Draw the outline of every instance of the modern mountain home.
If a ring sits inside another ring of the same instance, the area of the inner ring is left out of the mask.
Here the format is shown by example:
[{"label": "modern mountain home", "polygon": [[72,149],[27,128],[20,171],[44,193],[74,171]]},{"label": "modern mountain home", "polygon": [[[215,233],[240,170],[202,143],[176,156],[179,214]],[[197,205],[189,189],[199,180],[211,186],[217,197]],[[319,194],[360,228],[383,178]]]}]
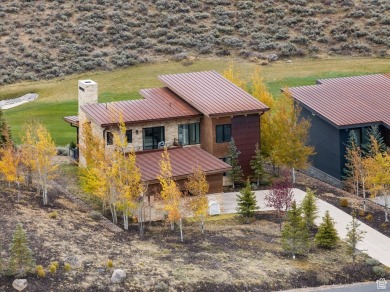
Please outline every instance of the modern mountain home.
[{"label": "modern mountain home", "polygon": [[[103,138],[107,148],[112,147],[113,141],[113,132],[118,130],[119,115],[122,115],[127,129],[126,133],[129,144],[136,151],[138,164],[141,170],[143,180],[149,182],[149,186],[158,185],[156,178],[159,172],[159,167],[158,163],[161,158],[161,152],[165,145],[169,152],[174,176],[181,187],[195,165],[200,164],[206,173],[210,186],[209,193],[218,193],[223,191],[224,174],[231,168],[227,163],[228,144],[233,137],[237,147],[240,152],[239,161],[246,177],[251,174],[250,161],[254,155],[255,145],[260,142],[260,117],[268,108],[245,91],[235,85],[214,71],[159,76],[163,87],[140,90],[143,99],[117,102],[103,103],[98,103],[98,84],[90,80],[79,81],[78,88],[78,97],[79,105],[78,116],[65,117],[64,120],[77,128],[78,138],[78,144],[83,145],[82,123],[87,122],[91,123],[94,134]],[[81,152],[79,159],[81,165],[86,164]]]},{"label": "modern mountain home", "polygon": [[302,107],[302,116],[311,119],[310,142],[316,149],[316,154],[313,158],[312,164],[315,169],[325,173],[336,180],[341,180],[344,174],[346,145],[350,131],[355,131],[360,144],[367,143],[369,138],[367,134],[368,127],[378,124],[386,143],[390,147],[390,75],[382,74],[318,80],[316,85],[288,88],[294,98]]}]

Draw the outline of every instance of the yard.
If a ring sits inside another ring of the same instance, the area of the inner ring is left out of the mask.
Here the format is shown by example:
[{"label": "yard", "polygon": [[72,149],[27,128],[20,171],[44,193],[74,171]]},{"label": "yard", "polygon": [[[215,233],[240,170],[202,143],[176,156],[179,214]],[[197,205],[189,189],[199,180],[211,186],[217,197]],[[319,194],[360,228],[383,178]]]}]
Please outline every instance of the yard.
[{"label": "yard", "polygon": [[[178,230],[172,232],[166,224],[159,222],[148,225],[145,237],[141,239],[138,235],[136,225],[131,226],[130,231],[116,233],[107,228],[106,220],[97,220],[88,212],[62,191],[62,187],[51,188],[48,207],[42,206],[41,199],[33,190],[24,190],[20,202],[16,202],[15,191],[8,190],[6,185],[2,185],[0,193],[0,203],[2,207],[0,217],[0,232],[4,248],[1,256],[5,256],[16,222],[22,222],[28,233],[29,241],[37,263],[47,268],[52,261],[57,261],[61,264],[58,272],[52,276],[47,270],[46,278],[39,278],[35,275],[31,275],[27,278],[29,283],[28,291],[152,291],[270,291],[328,284],[357,282],[377,279],[370,266],[365,263],[365,255],[359,255],[357,269],[353,268],[344,243],[340,243],[337,249],[329,251],[313,248],[307,258],[302,257],[295,260],[284,254],[280,242],[280,234],[277,222],[272,213],[260,212],[251,224],[242,224],[235,215],[209,217],[206,223],[206,233],[201,235],[198,222],[190,220],[185,223],[185,242],[180,244]],[[126,271],[127,277],[124,283],[115,285],[110,283],[111,274],[116,267]],[[57,182],[68,181],[76,190],[72,167],[62,167],[61,179]],[[0,291],[11,291],[12,278],[2,277],[0,283]],[[67,273],[63,267],[64,262],[72,262],[73,266]],[[58,212],[57,218],[51,219],[48,214],[54,211]],[[109,259],[113,261],[114,267],[109,269],[106,264]]]},{"label": "yard", "polygon": [[[37,119],[43,122],[51,133],[57,145],[65,145],[76,140],[76,131],[62,120],[63,116],[77,115],[77,79],[92,79],[99,83],[99,102],[136,99],[141,97],[138,92],[141,88],[148,88],[161,85],[157,76],[163,74],[181,73],[195,71],[215,70],[221,72],[227,68],[228,61],[234,59],[220,58],[196,60],[192,62],[172,62],[141,65],[135,67],[107,72],[93,72],[63,77],[47,81],[25,82],[2,86],[0,88],[0,99],[14,98],[30,92],[38,93],[40,97],[35,101],[4,111],[17,142],[24,123],[30,119]],[[355,58],[336,58],[332,59],[296,59],[290,64],[280,61],[271,64],[265,67],[261,67],[262,73],[272,93],[278,95],[281,87],[314,84],[318,78],[325,78],[386,72],[390,71],[389,59]],[[239,69],[248,80],[256,64],[248,61],[235,60]]]}]

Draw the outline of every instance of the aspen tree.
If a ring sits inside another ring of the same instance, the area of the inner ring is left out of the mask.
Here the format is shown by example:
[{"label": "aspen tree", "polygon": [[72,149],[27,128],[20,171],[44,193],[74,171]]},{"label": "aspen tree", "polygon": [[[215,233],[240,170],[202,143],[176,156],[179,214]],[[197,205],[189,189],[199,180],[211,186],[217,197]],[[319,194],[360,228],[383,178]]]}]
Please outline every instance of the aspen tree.
[{"label": "aspen tree", "polygon": [[129,217],[131,211],[136,209],[142,189],[140,169],[136,165],[136,156],[134,151],[131,147],[130,153],[126,153],[125,149],[127,148],[128,144],[126,136],[126,127],[121,116],[119,126],[119,132],[114,134],[114,144],[116,149],[112,153],[112,168],[114,169],[115,177],[114,176],[116,190],[123,215],[124,223],[124,228],[128,231]]},{"label": "aspen tree", "polygon": [[181,241],[183,241],[183,227],[182,220],[184,215],[185,209],[184,203],[182,200],[182,195],[177,185],[172,176],[172,169],[169,154],[166,146],[162,154],[162,158],[159,163],[160,169],[160,175],[157,177],[160,183],[161,187],[161,196],[164,204],[163,209],[167,212],[168,220],[171,224],[171,229],[174,230],[174,223],[178,222],[180,233]]},{"label": "aspen tree", "polygon": [[224,71],[223,71],[222,75],[227,79],[239,87],[245,90],[246,90],[246,83],[244,79],[242,78],[241,73],[235,66],[233,62],[230,62],[228,68]]},{"label": "aspen tree", "polygon": [[259,146],[260,145],[256,144],[255,154],[250,162],[251,168],[253,172],[253,177],[256,181],[257,187],[259,187],[261,179],[262,179],[265,173],[263,166],[264,159],[262,154],[259,148]]},{"label": "aspen tree", "polygon": [[204,234],[204,227],[205,217],[207,216],[208,208],[208,200],[206,195],[209,189],[209,185],[207,181],[205,173],[200,165],[193,169],[193,174],[189,176],[188,180],[185,184],[187,191],[191,194],[195,196],[191,200],[190,205],[191,209],[195,216],[199,217],[201,221],[201,233]]},{"label": "aspen tree", "polygon": [[4,174],[5,179],[9,184],[16,183],[18,189],[17,200],[19,201],[20,192],[19,191],[20,187],[20,183],[23,182],[24,178],[21,171],[20,164],[21,160],[20,151],[11,145],[8,145],[4,148],[0,148],[0,173]]},{"label": "aspen tree", "polygon": [[36,143],[34,149],[36,152],[36,169],[40,186],[42,193],[43,201],[44,205],[48,205],[48,197],[47,193],[49,180],[54,177],[57,166],[53,164],[53,158],[57,153],[54,141],[52,139],[50,134],[43,124],[39,123],[36,127]]}]

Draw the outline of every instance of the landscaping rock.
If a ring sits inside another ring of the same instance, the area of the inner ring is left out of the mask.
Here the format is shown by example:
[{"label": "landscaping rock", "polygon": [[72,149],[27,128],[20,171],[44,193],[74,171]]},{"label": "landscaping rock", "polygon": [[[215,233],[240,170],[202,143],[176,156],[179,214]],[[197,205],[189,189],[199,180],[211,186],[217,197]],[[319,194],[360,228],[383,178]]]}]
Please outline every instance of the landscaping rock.
[{"label": "landscaping rock", "polygon": [[27,286],[28,284],[27,279],[15,279],[12,284],[13,288],[14,288],[18,291],[20,291],[24,290]]},{"label": "landscaping rock", "polygon": [[120,283],[124,281],[126,277],[126,272],[120,269],[116,269],[113,273],[111,278],[111,282],[114,283]]},{"label": "landscaping rock", "polygon": [[278,55],[274,54],[269,54],[268,56],[268,60],[271,62],[277,61],[278,59]]}]

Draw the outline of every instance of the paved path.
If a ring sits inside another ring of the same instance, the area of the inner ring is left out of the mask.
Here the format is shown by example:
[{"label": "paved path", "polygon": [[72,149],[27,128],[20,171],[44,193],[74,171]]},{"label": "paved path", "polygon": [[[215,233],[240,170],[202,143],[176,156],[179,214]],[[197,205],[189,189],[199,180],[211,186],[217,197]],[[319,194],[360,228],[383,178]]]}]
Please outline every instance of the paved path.
[{"label": "paved path", "polygon": [[[390,267],[390,238],[361,222],[360,229],[367,232],[362,242],[358,246],[359,250],[363,251],[373,258],[376,259],[386,266]],[[328,203],[322,200],[318,199],[317,204],[319,211],[319,218],[315,221],[318,226],[321,222],[326,210],[328,210],[335,222],[335,226],[341,239],[345,238],[347,232],[346,228],[353,218],[350,215]],[[224,193],[223,213],[229,214],[230,213],[236,213],[236,192]],[[258,204],[261,210],[271,210],[271,208],[265,206],[264,198],[267,192],[268,191],[257,191],[255,192]],[[306,193],[303,191],[298,189],[294,189],[294,197],[298,204],[300,204]]]},{"label": "paved path", "polygon": [[[309,288],[305,288],[289,290],[283,291],[286,292],[314,292],[312,291],[319,292],[367,292],[390,291],[390,283],[384,282],[378,287],[377,283],[375,282],[370,282],[368,283],[358,283],[347,285],[333,285]],[[377,289],[380,288],[382,289]]]}]

